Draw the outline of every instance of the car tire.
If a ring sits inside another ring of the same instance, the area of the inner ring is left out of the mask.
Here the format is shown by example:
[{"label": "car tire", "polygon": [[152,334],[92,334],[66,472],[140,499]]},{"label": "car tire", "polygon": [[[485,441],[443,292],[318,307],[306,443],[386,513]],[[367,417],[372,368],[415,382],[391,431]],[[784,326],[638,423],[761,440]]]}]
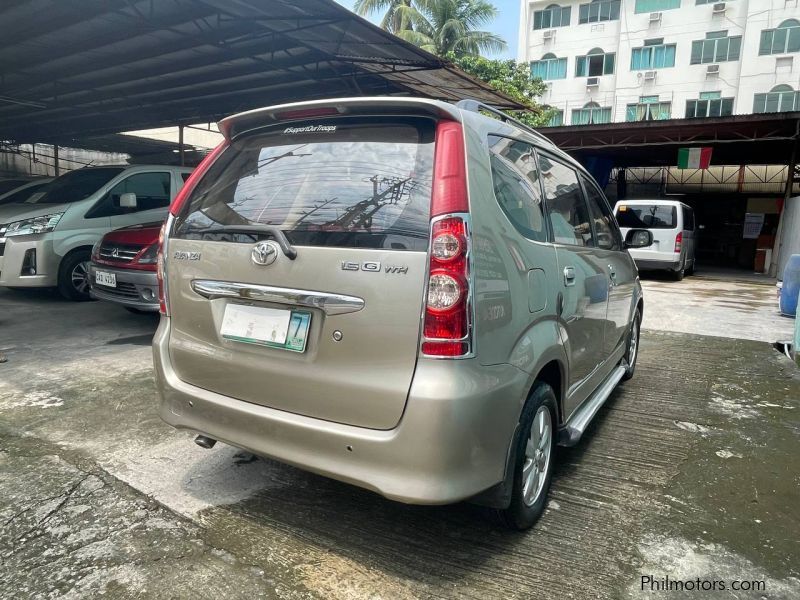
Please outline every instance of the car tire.
[{"label": "car tire", "polygon": [[695,261],[692,261],[691,265],[692,266],[685,270],[685,274],[688,275],[694,275],[695,271]]},{"label": "car tire", "polygon": [[58,288],[59,292],[64,298],[74,301],[87,301],[91,299],[89,293],[89,263],[91,259],[91,255],[90,250],[77,250],[67,255],[61,262],[58,274]]},{"label": "car tire", "polygon": [[624,357],[626,364],[626,371],[622,378],[625,382],[633,377],[635,371],[639,350],[641,323],[641,312],[637,309],[634,315],[626,340],[626,352]]},{"label": "car tire", "polygon": [[673,279],[676,281],[680,281],[683,280],[685,273],[685,265],[682,263],[679,269],[676,270],[672,272]]},{"label": "car tire", "polygon": [[551,482],[556,444],[557,420],[557,407],[555,394],[551,386],[543,382],[537,382],[523,409],[520,419],[520,433],[516,444],[511,501],[509,507],[499,511],[500,519],[511,529],[521,531],[530,528],[541,516],[544,511]]}]

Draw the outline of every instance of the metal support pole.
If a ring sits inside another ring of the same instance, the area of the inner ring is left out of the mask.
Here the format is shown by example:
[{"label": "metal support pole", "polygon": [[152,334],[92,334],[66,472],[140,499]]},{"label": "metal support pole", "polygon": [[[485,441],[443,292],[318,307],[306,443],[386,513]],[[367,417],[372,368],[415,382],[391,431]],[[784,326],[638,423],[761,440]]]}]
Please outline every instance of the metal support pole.
[{"label": "metal support pole", "polygon": [[769,277],[775,277],[779,275],[778,272],[781,247],[783,244],[783,226],[785,221],[784,217],[789,200],[792,196],[795,179],[795,172],[797,167],[798,151],[798,145],[800,145],[800,139],[796,136],[793,142],[788,166],[786,186],[785,186],[782,209],[779,216],[779,220],[772,254],[772,258],[768,273]]},{"label": "metal support pole", "polygon": [[54,165],[55,176],[57,177],[60,175],[59,154],[59,150],[58,145],[53,145]]},{"label": "metal support pole", "polygon": [[180,165],[185,167],[184,137],[184,126],[179,124],[179,147]]}]

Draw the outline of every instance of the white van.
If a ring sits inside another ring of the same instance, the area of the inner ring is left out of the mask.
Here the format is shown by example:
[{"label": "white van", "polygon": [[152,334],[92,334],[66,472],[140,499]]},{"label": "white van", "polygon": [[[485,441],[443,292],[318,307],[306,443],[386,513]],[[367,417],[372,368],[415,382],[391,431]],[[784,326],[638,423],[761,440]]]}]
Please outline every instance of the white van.
[{"label": "white van", "polygon": [[131,225],[159,221],[166,218],[169,205],[193,169],[173,166],[147,165],[122,165],[85,168],[69,172],[57,178],[23,201],[0,206],[0,287],[57,287],[62,295],[71,300],[89,300],[88,273],[92,247],[110,230]]},{"label": "white van", "polygon": [[653,244],[643,248],[629,249],[630,253],[640,271],[651,270],[669,270],[677,280],[681,280],[685,274],[693,274],[695,266],[696,236],[696,226],[693,209],[680,201],[663,199],[639,199],[617,201],[614,211],[624,237],[629,229],[648,229],[653,235]]}]

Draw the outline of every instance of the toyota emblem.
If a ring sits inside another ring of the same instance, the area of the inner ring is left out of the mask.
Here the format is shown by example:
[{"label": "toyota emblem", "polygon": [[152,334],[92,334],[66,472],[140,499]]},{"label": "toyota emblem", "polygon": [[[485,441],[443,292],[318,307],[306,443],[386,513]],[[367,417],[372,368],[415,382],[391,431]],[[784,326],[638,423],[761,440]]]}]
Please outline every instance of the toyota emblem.
[{"label": "toyota emblem", "polygon": [[272,264],[277,258],[279,247],[274,241],[263,241],[258,243],[251,249],[251,260],[258,265],[264,266]]}]

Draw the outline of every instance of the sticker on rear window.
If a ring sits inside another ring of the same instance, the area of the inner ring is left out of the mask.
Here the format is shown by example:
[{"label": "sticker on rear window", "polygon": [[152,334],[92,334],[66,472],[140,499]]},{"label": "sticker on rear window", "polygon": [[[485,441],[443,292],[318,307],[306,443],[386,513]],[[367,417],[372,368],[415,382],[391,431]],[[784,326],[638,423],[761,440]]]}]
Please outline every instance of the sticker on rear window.
[{"label": "sticker on rear window", "polygon": [[332,133],[336,131],[336,125],[310,125],[303,127],[288,127],[282,132],[285,134],[310,133],[323,132]]}]

